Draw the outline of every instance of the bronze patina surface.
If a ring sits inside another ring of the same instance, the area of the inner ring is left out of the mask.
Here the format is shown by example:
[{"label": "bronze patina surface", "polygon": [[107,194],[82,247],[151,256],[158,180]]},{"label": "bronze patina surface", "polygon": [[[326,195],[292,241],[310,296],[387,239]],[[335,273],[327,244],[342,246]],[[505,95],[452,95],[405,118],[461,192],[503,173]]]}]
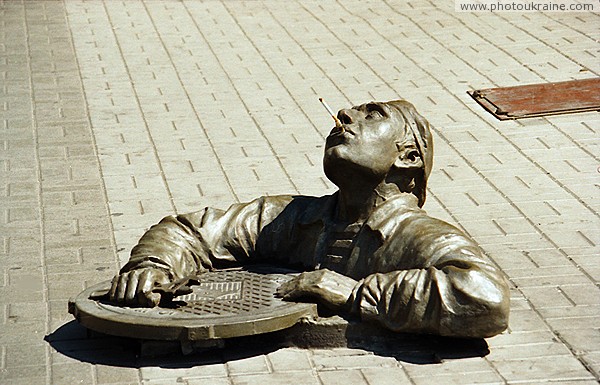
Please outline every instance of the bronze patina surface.
[{"label": "bronze patina surface", "polygon": [[455,226],[429,216],[421,208],[425,202],[427,182],[433,164],[433,141],[429,123],[404,99],[385,102],[372,102],[340,110],[335,118],[336,124],[326,139],[323,162],[325,175],[340,189],[333,194],[320,197],[283,195],[261,197],[251,202],[234,204],[226,210],[209,208],[186,214],[168,216],[145,233],[132,251],[130,260],[113,279],[108,296],[114,302],[128,306],[155,307],[186,277],[225,267],[265,263],[294,268],[303,272],[278,286],[277,294],[285,300],[302,300],[321,304],[337,314],[350,314],[396,332],[420,333],[454,337],[485,338],[502,332],[508,326],[509,292],[505,278],[469,236]]},{"label": "bronze patina surface", "polygon": [[206,272],[194,277],[198,284],[190,285],[191,293],[175,296],[172,300],[155,307],[133,307],[119,306],[101,298],[94,298],[99,293],[108,291],[111,285],[110,280],[86,289],[69,303],[69,310],[80,323],[92,330],[108,334],[141,339],[194,341],[238,337],[264,333],[291,327],[301,319],[316,317],[316,305],[312,304],[288,302],[276,297],[275,292],[277,287],[293,278],[293,275],[280,274],[276,273],[268,274],[239,269],[232,269],[220,271]]}]

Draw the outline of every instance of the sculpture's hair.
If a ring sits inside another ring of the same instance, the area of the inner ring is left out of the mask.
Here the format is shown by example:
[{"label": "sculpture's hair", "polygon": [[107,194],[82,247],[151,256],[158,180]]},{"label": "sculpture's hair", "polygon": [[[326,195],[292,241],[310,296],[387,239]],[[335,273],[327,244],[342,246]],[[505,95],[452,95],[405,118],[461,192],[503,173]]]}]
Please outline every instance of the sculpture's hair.
[{"label": "sculpture's hair", "polygon": [[418,113],[412,104],[404,100],[392,100],[385,103],[400,113],[405,122],[405,130],[409,141],[413,141],[419,152],[423,163],[423,167],[417,174],[414,181],[415,185],[411,192],[418,198],[420,208],[425,204],[427,180],[432,168],[433,162],[433,139],[431,133],[429,122],[423,116]]}]

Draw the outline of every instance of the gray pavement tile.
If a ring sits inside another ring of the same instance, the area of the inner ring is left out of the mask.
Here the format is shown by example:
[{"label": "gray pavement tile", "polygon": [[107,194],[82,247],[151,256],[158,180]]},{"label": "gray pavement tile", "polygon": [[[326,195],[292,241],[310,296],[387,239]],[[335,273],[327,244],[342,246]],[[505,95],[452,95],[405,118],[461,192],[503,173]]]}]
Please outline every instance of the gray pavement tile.
[{"label": "gray pavement tile", "polygon": [[463,373],[476,373],[491,372],[493,371],[492,366],[487,360],[483,360],[478,357],[458,360],[449,360],[445,361],[441,364],[433,365],[424,365],[404,363],[402,365],[405,369],[407,374],[412,378],[423,377],[434,377],[439,375],[444,376],[451,375],[458,372]]},{"label": "gray pavement tile", "polygon": [[19,383],[28,384],[43,384],[46,380],[46,368],[44,364],[21,366],[9,368],[4,368],[0,369],[0,380],[13,384]]},{"label": "gray pavement tile", "polygon": [[[46,362],[46,350],[43,346],[42,340],[34,344],[26,344],[22,343],[8,344],[4,344],[4,357],[5,357],[2,368],[10,370],[22,367],[41,365]],[[32,372],[36,372],[36,368],[32,368]]]},{"label": "gray pavement tile", "polygon": [[[214,385],[231,385],[231,380],[227,377],[223,377],[221,378],[211,378],[209,383],[206,379],[199,379],[191,378],[186,380],[186,381],[188,385],[205,385],[209,384]],[[144,382],[144,384],[148,383],[152,383],[150,382]]]},{"label": "gray pavement tile", "polygon": [[[567,380],[563,380],[558,382],[561,384],[566,385],[596,385],[598,381],[594,380],[572,380],[574,381]],[[525,381],[523,382],[518,382],[518,384],[523,384],[530,385],[539,384],[539,381]]]},{"label": "gray pavement tile", "polygon": [[100,384],[104,384],[127,383],[134,384],[139,382],[139,374],[137,369],[131,368],[124,368],[116,367],[113,365],[108,366],[106,365],[95,365],[94,370],[96,373],[96,383]]},{"label": "gray pavement tile", "polygon": [[229,381],[234,385],[276,385],[284,383],[300,383],[308,385],[318,385],[320,382],[312,371],[304,371],[302,372],[276,373],[245,375],[237,376],[233,375],[229,377]]},{"label": "gray pavement tile", "polygon": [[312,370],[312,364],[309,357],[309,353],[303,349],[281,349],[277,351],[269,354],[268,353],[267,358],[271,367],[274,372],[298,371],[305,370]]},{"label": "gray pavement tile", "polygon": [[[170,379],[175,378],[184,379],[203,379],[208,382],[215,378],[226,378],[228,374],[227,370],[224,364],[206,364],[197,366],[189,368],[175,368],[147,367],[143,367],[140,369],[140,373],[142,380],[163,379]],[[193,366],[193,361],[191,363]]]},{"label": "gray pavement tile", "polygon": [[395,367],[399,365],[395,358],[387,357],[382,357],[370,354],[348,355],[336,355],[332,356],[328,356],[313,355],[313,364],[318,371],[349,369],[356,369],[374,367]]},{"label": "gray pavement tile", "polygon": [[596,377],[600,372],[600,353],[596,352],[592,352],[594,353],[586,353],[581,356],[586,365]]},{"label": "gray pavement tile", "polygon": [[549,329],[544,331],[532,331],[522,332],[504,333],[487,340],[492,352],[495,347],[509,347],[527,345],[544,344],[557,341],[555,336]]},{"label": "gray pavement tile", "polygon": [[529,332],[546,331],[550,329],[546,323],[534,310],[530,309],[524,310],[511,310],[509,322],[509,330],[512,332]]},{"label": "gray pavement tile", "polygon": [[403,368],[398,367],[396,368],[363,368],[360,370],[369,385],[386,385],[410,383],[410,380],[407,375]]},{"label": "gray pavement tile", "polygon": [[317,374],[322,384],[327,385],[339,385],[346,384],[367,385],[369,384],[363,375],[361,371],[357,370],[338,370],[334,371],[321,371]]},{"label": "gray pavement tile", "polygon": [[234,376],[237,375],[245,375],[261,373],[269,373],[271,369],[267,361],[265,356],[257,355],[257,356],[232,360],[228,360],[227,365],[227,372]]},{"label": "gray pavement tile", "polygon": [[496,347],[493,352],[488,356],[488,360],[493,363],[498,361],[519,359],[523,359],[543,357],[548,357],[564,355],[568,355],[572,352],[560,341],[554,341],[550,342],[529,344],[521,344],[517,346]]},{"label": "gray pavement tile", "polygon": [[21,325],[22,324],[37,324],[38,322],[46,319],[46,307],[43,301],[37,302],[12,302],[7,305],[7,319],[12,323]]},{"label": "gray pavement tile", "polygon": [[546,357],[526,359],[518,359],[494,362],[494,366],[502,377],[508,382],[535,381],[545,382],[550,380],[558,382],[573,380],[589,380],[593,379],[592,374],[588,372],[579,360],[569,355],[561,355],[563,356]]},{"label": "gray pavement tile", "polygon": [[570,347],[576,354],[586,356],[591,353],[590,358],[595,356],[600,350],[600,330],[597,328],[592,328],[584,330],[580,330],[568,328],[560,329],[556,332],[565,340],[568,341]]},{"label": "gray pavement tile", "polygon": [[489,371],[485,372],[455,373],[443,375],[416,377],[411,378],[414,384],[419,385],[431,385],[443,383],[448,384],[466,385],[469,384],[504,384],[505,382],[500,375],[493,371]]},{"label": "gray pavement tile", "polygon": [[[46,377],[41,375],[37,377],[33,376],[29,376],[25,375],[24,377],[14,378],[10,378],[10,384],[15,385],[25,385],[44,384],[47,382]],[[0,373],[0,378],[1,380],[2,376]]]},{"label": "gray pavement tile", "polygon": [[14,344],[18,343],[27,344],[36,344],[45,337],[45,323],[41,322],[31,322],[27,323],[23,322],[19,323],[15,322],[7,316],[8,312],[8,308],[3,311],[6,320],[2,325],[2,329],[0,332],[0,344]]},{"label": "gray pavement tile", "polygon": [[558,331],[568,329],[574,330],[581,329],[590,330],[598,327],[598,318],[593,316],[592,317],[586,316],[588,317],[570,317],[550,319],[547,322],[553,329]]},{"label": "gray pavement tile", "polygon": [[57,364],[52,364],[51,383],[93,383],[93,367],[89,363],[71,362],[73,363]]}]

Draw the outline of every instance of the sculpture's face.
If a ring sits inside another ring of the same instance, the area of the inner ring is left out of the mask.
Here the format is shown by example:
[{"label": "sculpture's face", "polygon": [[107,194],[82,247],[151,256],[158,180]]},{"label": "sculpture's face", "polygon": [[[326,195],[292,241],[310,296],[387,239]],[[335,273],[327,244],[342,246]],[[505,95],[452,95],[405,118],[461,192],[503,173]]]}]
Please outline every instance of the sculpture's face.
[{"label": "sculpture's face", "polygon": [[384,178],[398,157],[399,153],[396,143],[404,136],[404,120],[398,111],[394,108],[389,107],[386,103],[374,102],[338,111],[338,117],[344,128],[334,127],[326,139],[324,159],[324,169],[328,178],[337,185],[345,179],[350,178],[361,178],[357,183],[363,182],[367,179],[377,182]]}]

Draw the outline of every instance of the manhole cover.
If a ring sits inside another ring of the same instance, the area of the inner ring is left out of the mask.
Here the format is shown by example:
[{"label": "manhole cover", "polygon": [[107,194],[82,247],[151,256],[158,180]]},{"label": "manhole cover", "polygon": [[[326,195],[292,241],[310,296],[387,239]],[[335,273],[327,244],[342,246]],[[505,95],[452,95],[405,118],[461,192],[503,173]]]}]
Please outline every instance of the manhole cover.
[{"label": "manhole cover", "polygon": [[110,288],[110,281],[106,281],[85,290],[69,303],[69,310],[82,325],[90,329],[108,334],[141,339],[164,340],[201,340],[237,337],[265,333],[291,327],[301,319],[308,317],[317,317],[316,304],[287,302],[275,297],[275,291],[280,284],[293,278],[293,275],[278,273],[264,273],[239,269],[240,270],[223,270],[204,273],[196,277],[200,284],[192,286],[193,293],[175,297],[172,306],[149,308],[117,306],[106,301],[90,299],[90,294]]}]

